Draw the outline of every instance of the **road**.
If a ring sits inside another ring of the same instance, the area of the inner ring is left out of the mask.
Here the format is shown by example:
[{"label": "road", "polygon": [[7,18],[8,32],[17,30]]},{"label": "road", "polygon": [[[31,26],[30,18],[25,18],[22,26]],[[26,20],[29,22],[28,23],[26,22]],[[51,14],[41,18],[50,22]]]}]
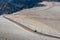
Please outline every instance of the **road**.
[{"label": "road", "polygon": [[[48,33],[49,35],[46,35],[46,34],[42,34],[42,33],[31,32],[33,31],[25,27],[24,29],[23,25],[21,25],[21,24],[17,25],[18,23],[13,23],[13,22],[5,18],[3,16],[0,16],[0,40],[60,40],[60,38],[59,37],[55,37],[55,36],[50,36],[50,34],[59,35],[60,36],[59,32],[55,32],[55,30],[49,31],[49,29],[50,27],[46,29],[46,27],[45,26],[42,26],[40,25],[40,27],[38,27],[39,24],[37,25],[38,29],[36,28],[40,32],[40,30],[42,30],[42,32],[44,32],[44,33]],[[60,11],[57,11],[60,7],[59,6],[52,7],[52,4],[50,3],[49,4],[47,2],[44,3],[47,4],[48,6],[45,6],[45,7],[37,7],[37,8],[33,8],[29,10],[28,9],[25,9],[25,10],[18,12],[20,14],[20,13],[23,13],[23,15],[25,15],[25,13],[28,18],[32,18],[33,19],[33,16],[35,19],[34,19],[35,21],[36,19],[39,20],[39,18],[40,18],[40,20],[44,21],[44,20],[48,20],[48,19],[45,19],[43,20],[43,18],[47,17],[47,18],[50,18],[51,17],[51,18],[55,18],[56,17],[58,20],[60,16],[59,12],[60,13]],[[16,17],[18,18],[17,20],[18,20],[18,22],[22,22],[20,20],[21,15],[18,16]],[[37,22],[36,23],[34,21],[30,21],[35,24],[34,28],[33,27],[30,27],[35,30],[35,27]],[[26,22],[29,22],[30,20],[27,20],[28,19],[24,20],[26,26]],[[15,16],[12,16],[10,15],[11,17],[10,18],[12,18],[14,21],[16,18],[14,19]],[[56,14],[56,16],[53,16],[55,13],[58,13],[58,14]],[[40,15],[33,15],[37,13],[37,14],[40,14]],[[60,30],[60,28],[56,28]],[[52,16],[52,13],[54,13]],[[24,19],[26,18],[25,16]],[[49,9],[48,11],[47,9]],[[40,14],[40,12],[42,13]],[[29,15],[28,13],[30,13]],[[9,17],[8,15],[7,17]],[[42,17],[41,19],[40,17]],[[23,20],[22,20],[23,18],[21,20],[23,21]],[[50,22],[51,24],[53,24]],[[28,27],[30,26],[28,25]],[[52,10],[52,9],[54,9]],[[51,13],[51,12],[53,12]],[[48,15],[48,14],[50,14]],[[54,22],[54,23],[56,23]],[[42,28],[44,28],[42,29]],[[60,4],[59,4],[60,5]],[[52,8],[51,7],[52,7]],[[54,11],[53,10],[54,10]],[[24,11],[24,12],[23,12]],[[41,11],[42,11],[42,12]],[[43,12],[44,11],[44,12]],[[32,14],[33,13],[33,14]],[[51,14],[51,15],[50,15]],[[43,16],[42,15],[43,15]],[[46,15],[47,15],[47,16]],[[58,15],[59,15],[59,16]],[[19,17],[20,16],[20,17]],[[19,18],[18,17],[19,17]],[[19,20],[18,19],[19,19]],[[50,20],[50,19],[49,19]],[[53,19],[52,19],[53,20]],[[58,23],[59,24],[59,23]],[[31,26],[31,25],[30,25]],[[60,27],[60,26],[59,27]]]},{"label": "road", "polygon": [[46,36],[36,34],[26,30],[12,22],[8,20],[1,16],[0,17],[0,40],[60,40],[60,39],[48,37]]}]

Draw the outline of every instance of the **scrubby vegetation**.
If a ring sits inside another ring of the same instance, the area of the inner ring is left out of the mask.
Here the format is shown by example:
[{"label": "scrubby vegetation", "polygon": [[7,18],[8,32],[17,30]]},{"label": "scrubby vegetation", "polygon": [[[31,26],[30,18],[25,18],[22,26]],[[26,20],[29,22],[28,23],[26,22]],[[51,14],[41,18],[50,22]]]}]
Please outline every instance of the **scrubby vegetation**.
[{"label": "scrubby vegetation", "polygon": [[0,0],[0,14],[2,14],[6,13],[11,14],[11,13],[19,11],[26,8],[31,8],[35,6],[33,5],[39,4],[37,3],[42,2],[42,0]]}]

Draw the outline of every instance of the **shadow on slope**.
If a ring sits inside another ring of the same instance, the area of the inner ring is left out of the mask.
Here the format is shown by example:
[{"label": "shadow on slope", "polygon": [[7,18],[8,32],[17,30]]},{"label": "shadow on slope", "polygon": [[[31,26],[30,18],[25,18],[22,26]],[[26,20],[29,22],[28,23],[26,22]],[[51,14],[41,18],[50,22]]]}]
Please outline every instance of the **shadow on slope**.
[{"label": "shadow on slope", "polygon": [[46,6],[42,4],[37,4],[43,1],[41,0],[4,0],[6,1],[2,0],[0,2],[0,15],[7,13],[5,14],[11,14],[18,11],[25,9],[27,9],[40,6]]}]

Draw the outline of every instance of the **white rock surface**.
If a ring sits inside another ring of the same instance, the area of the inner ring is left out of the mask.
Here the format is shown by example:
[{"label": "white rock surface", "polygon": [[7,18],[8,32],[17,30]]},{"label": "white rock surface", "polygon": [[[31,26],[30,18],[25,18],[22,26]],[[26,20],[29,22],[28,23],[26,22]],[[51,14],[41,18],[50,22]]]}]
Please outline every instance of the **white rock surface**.
[{"label": "white rock surface", "polygon": [[60,40],[60,39],[48,37],[46,36],[36,34],[28,31],[19,26],[12,22],[2,17],[0,17],[0,40]]},{"label": "white rock surface", "polygon": [[[20,11],[10,15],[5,15],[5,17],[10,19],[18,23],[25,25],[27,27],[33,30],[37,30],[38,32],[42,32],[42,33],[49,34],[49,35],[57,36],[60,37],[60,10],[59,9],[60,9],[60,6],[58,5],[57,4],[60,4],[56,2],[56,4],[54,5],[54,2],[43,2],[42,4],[48,5],[44,7],[35,7],[30,9],[24,9],[25,10]],[[38,36],[36,37],[36,35],[35,34],[32,34],[33,36],[30,35],[27,35],[27,40],[29,39],[31,39],[31,40],[40,40],[41,39],[41,40],[58,40],[58,39],[47,38],[49,37],[43,36],[43,39],[42,36]],[[26,33],[26,30],[24,34]],[[24,37],[26,36],[25,34]],[[21,34],[23,34],[22,32]],[[28,36],[30,36],[28,37]],[[30,38],[30,37],[32,37]],[[20,31],[21,31],[21,30]],[[23,31],[22,31],[23,32]],[[27,33],[28,34],[28,33]],[[30,34],[30,33],[29,34]],[[36,37],[36,38],[35,37]],[[41,37],[41,38],[40,38]]]}]

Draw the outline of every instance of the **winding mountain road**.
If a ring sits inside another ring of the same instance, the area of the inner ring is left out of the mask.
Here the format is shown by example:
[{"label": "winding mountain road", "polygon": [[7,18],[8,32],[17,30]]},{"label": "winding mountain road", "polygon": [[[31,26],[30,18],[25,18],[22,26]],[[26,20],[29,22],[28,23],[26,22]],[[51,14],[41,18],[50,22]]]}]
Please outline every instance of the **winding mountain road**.
[{"label": "winding mountain road", "polygon": [[0,40],[60,40],[60,39],[49,37],[41,35],[39,35],[35,33],[33,33],[24,29],[16,24],[8,20],[1,16],[0,17]]}]

